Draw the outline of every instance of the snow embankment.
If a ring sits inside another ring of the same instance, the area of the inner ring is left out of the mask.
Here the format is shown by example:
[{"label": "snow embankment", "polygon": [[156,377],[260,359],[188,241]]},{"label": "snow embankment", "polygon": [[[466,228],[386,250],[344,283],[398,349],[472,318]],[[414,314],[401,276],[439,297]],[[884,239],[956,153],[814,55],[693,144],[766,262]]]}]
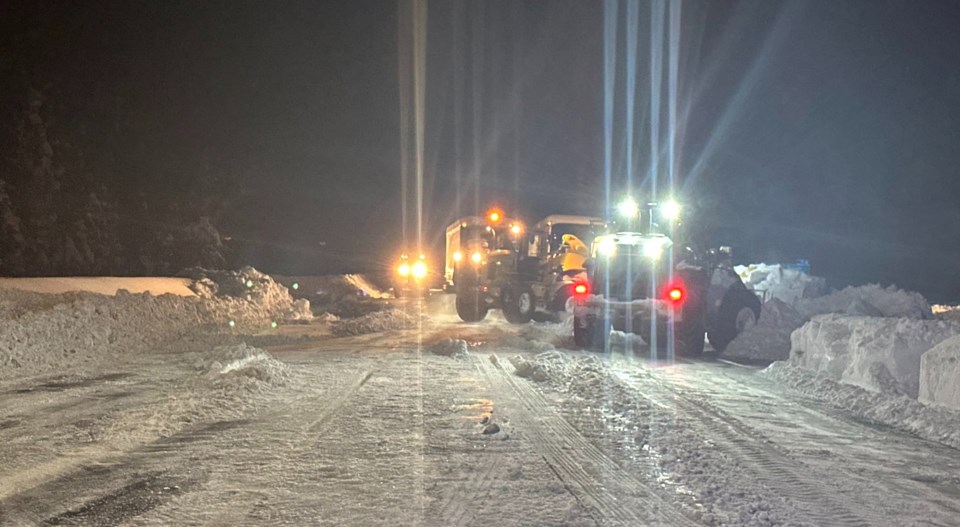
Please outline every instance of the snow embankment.
[{"label": "snow embankment", "polygon": [[922,295],[899,289],[894,286],[884,288],[874,284],[846,288],[829,294],[823,294],[823,279],[812,277],[800,271],[762,264],[755,264],[736,268],[747,285],[768,299],[764,304],[757,324],[740,335],[722,352],[724,357],[738,360],[759,361],[785,360],[789,358],[791,346],[790,335],[814,316],[826,314],[843,314],[856,316],[889,317],[916,319],[929,319],[933,317],[930,305]]},{"label": "snow embankment", "polygon": [[919,385],[919,400],[925,403],[942,405],[960,409],[960,334],[945,340],[938,344],[922,355],[921,362]]},{"label": "snow embankment", "polygon": [[935,346],[960,332],[960,323],[941,320],[924,320],[901,318],[848,316],[832,314],[818,316],[792,334],[791,363],[814,372],[821,372],[838,381],[859,386],[865,389],[885,393],[903,394],[916,399],[919,393],[921,356]]},{"label": "snow embankment", "polygon": [[236,272],[202,272],[202,276],[190,284],[197,296],[134,294],[119,289],[113,297],[86,293],[72,293],[61,295],[40,295],[13,290],[0,290],[0,304],[6,305],[0,318],[0,378],[79,368],[92,368],[128,354],[140,353],[159,343],[194,332],[219,327],[227,330],[231,321],[236,328],[270,328],[270,321],[311,317],[308,302],[293,300],[284,288],[250,267]]}]

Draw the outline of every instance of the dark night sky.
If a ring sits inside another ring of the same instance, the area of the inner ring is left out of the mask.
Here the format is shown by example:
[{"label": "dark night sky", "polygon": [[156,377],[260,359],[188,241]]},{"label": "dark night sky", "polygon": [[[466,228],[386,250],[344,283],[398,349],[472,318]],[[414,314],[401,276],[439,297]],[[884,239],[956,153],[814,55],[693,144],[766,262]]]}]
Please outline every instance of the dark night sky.
[{"label": "dark night sky", "polygon": [[[789,2],[684,1],[680,41],[678,105],[681,117],[677,165],[682,197],[714,240],[738,246],[747,257],[807,258],[837,285],[878,281],[917,289],[939,300],[960,300],[960,31],[960,3],[864,0]],[[65,40],[37,43],[36,68],[62,68],[62,75],[90,79],[87,84],[123,106],[121,127],[128,131],[131,172],[110,176],[120,188],[126,178],[144,178],[158,190],[189,183],[190,171],[170,171],[173,161],[214,163],[243,191],[221,229],[244,244],[244,258],[271,271],[302,272],[387,258],[400,246],[400,107],[396,2],[352,0],[341,2],[147,2],[50,4],[38,15],[31,6],[20,23],[61,23]],[[494,199],[534,220],[547,213],[603,211],[603,2],[492,2],[432,2],[428,9],[425,178],[427,239],[438,248],[440,231],[457,215]],[[635,168],[642,175],[649,164],[649,5],[641,2],[638,59]],[[620,32],[615,168],[623,174],[624,23]],[[99,113],[90,101],[77,101],[75,113],[97,127]]]}]

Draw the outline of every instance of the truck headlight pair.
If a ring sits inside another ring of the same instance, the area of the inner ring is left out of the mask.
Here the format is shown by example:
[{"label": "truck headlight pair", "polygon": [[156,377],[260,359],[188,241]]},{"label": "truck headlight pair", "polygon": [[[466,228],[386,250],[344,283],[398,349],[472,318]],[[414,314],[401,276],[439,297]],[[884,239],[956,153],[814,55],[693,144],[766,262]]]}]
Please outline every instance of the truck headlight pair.
[{"label": "truck headlight pair", "polygon": [[422,278],[426,276],[427,272],[426,266],[423,262],[419,261],[413,264],[412,266],[406,263],[400,264],[396,272],[402,277],[406,277],[411,275],[416,278]]}]

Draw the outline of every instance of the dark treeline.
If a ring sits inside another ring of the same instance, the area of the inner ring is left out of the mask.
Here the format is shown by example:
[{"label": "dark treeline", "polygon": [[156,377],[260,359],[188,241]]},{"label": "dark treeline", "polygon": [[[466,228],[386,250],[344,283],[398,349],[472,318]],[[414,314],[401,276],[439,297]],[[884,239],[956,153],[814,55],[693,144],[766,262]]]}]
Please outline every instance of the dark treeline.
[{"label": "dark treeline", "polygon": [[228,263],[218,226],[238,187],[229,184],[229,171],[206,153],[204,145],[172,132],[168,121],[178,116],[164,115],[150,99],[169,95],[177,89],[157,85],[158,92],[144,92],[143,85],[152,81],[140,75],[141,50],[136,46],[136,24],[130,26],[127,33],[104,29],[110,18],[138,8],[135,4],[39,3],[13,3],[0,9],[0,275],[15,276],[85,274],[168,274],[193,265],[217,267]]}]

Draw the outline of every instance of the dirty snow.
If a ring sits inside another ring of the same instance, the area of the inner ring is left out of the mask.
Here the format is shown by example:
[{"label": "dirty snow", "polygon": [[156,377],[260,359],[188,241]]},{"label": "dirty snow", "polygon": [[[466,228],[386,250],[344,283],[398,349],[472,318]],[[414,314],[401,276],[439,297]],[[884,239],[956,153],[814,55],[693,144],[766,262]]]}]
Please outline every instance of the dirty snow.
[{"label": "dirty snow", "polygon": [[921,355],[934,346],[960,332],[960,323],[943,320],[922,320],[906,318],[862,317],[831,314],[818,316],[792,334],[791,363],[816,372],[822,372],[836,380],[874,391],[903,394],[916,399],[919,391]]}]

